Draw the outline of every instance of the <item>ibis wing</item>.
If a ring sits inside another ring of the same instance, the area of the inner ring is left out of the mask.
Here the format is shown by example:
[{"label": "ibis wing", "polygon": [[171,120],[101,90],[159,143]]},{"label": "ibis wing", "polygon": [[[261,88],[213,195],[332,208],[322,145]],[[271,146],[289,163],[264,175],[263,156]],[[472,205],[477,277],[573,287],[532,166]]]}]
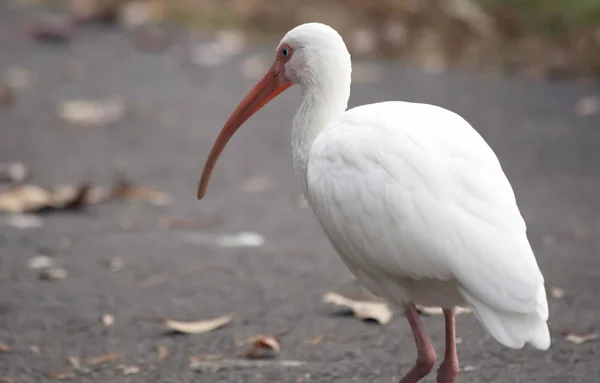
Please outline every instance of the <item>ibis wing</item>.
[{"label": "ibis wing", "polygon": [[457,115],[444,109],[426,105],[395,102],[368,105],[348,111],[317,138],[311,150],[307,170],[307,195],[318,219],[341,256],[356,268],[399,278],[434,278],[457,281],[461,289],[492,307],[511,312],[547,311],[546,301],[538,302],[543,279],[526,235],[526,227],[515,201],[514,193],[493,151],[470,125]]}]

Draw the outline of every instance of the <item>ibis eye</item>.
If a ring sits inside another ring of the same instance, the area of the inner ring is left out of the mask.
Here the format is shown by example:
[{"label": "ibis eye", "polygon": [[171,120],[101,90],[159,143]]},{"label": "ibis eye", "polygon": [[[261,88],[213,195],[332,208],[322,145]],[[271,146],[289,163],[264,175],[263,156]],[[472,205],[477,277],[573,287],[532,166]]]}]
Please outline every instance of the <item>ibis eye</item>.
[{"label": "ibis eye", "polygon": [[289,49],[287,48],[283,48],[281,51],[282,56],[284,57],[288,57],[289,53]]}]

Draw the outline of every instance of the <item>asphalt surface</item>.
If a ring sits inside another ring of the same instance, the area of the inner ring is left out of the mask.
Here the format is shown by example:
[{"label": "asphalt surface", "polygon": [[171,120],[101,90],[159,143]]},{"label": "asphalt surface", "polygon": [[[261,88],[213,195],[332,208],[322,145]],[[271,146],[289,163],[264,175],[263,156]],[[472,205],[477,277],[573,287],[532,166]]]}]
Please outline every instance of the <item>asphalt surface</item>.
[{"label": "asphalt surface", "polygon": [[[75,382],[395,382],[415,361],[414,343],[407,323],[399,315],[386,327],[339,315],[337,310],[320,302],[324,293],[334,291],[356,297],[361,293],[321,232],[309,209],[296,204],[301,189],[292,172],[289,142],[291,118],[299,99],[299,90],[289,91],[255,116],[235,137],[221,158],[204,201],[195,200],[196,184],[205,158],[223,122],[256,80],[243,77],[239,69],[243,58],[259,54],[268,59],[273,47],[255,47],[214,68],[198,68],[185,59],[189,38],[179,35],[168,51],[157,55],[136,51],[130,34],[119,30],[92,27],[78,32],[71,43],[60,47],[33,43],[22,34],[22,23],[31,15],[0,6],[0,68],[17,67],[27,69],[35,78],[30,88],[19,92],[14,106],[0,112],[0,162],[24,161],[32,172],[31,182],[47,187],[86,181],[107,185],[121,172],[141,184],[171,193],[174,203],[161,207],[140,203],[111,202],[79,212],[45,215],[43,228],[26,230],[0,226],[0,342],[12,346],[12,352],[0,352],[0,377],[7,382],[46,382],[49,371],[71,371],[67,357],[78,357],[84,362],[99,355],[122,354],[122,359],[76,374]],[[496,151],[514,187],[520,206],[529,223],[529,235],[548,285],[565,289],[564,299],[549,298],[554,342],[549,352],[504,349],[490,338],[470,314],[458,318],[460,364],[476,368],[459,376],[461,382],[600,382],[600,340],[577,345],[565,341],[561,328],[581,333],[600,332],[600,197],[600,115],[580,117],[573,108],[578,99],[600,92],[592,85],[535,82],[489,75],[446,72],[433,74],[391,63],[376,63],[382,78],[353,85],[351,105],[391,99],[430,102],[458,112],[476,127]],[[234,342],[262,333],[282,333],[279,360],[303,361],[303,366],[273,366],[196,371],[189,369],[188,356],[244,353]],[[113,126],[96,128],[70,127],[57,116],[56,106],[63,99],[103,98],[121,95],[128,106],[128,114]],[[234,322],[212,333],[172,336],[160,325],[140,318],[206,319],[235,312]],[[203,242],[208,237],[244,231],[260,233],[266,240],[261,247],[229,248]],[[28,258],[47,253],[69,273],[65,280],[43,281],[27,265]],[[422,318],[440,356],[443,351],[443,320],[439,317]],[[161,229],[161,217],[194,221],[201,227],[185,232]],[[242,187],[252,176],[270,179],[270,189],[251,194]],[[116,256],[124,261],[121,271],[112,271],[105,265]],[[125,376],[117,365],[139,366],[139,373]],[[105,313],[115,316],[115,324],[107,327],[98,320]],[[169,355],[160,361],[156,349],[162,344]],[[324,334],[324,340],[313,346],[304,342]]]}]

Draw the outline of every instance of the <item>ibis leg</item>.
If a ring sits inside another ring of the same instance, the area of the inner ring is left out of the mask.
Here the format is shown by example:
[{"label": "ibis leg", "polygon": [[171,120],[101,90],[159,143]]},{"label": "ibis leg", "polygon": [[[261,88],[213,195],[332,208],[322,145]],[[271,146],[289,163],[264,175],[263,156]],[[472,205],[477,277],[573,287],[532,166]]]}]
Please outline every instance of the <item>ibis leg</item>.
[{"label": "ibis leg", "polygon": [[410,303],[405,306],[405,311],[406,317],[409,323],[414,336],[417,349],[417,360],[415,366],[401,379],[399,383],[415,383],[419,381],[424,377],[430,373],[434,366],[436,357],[435,352],[427,335],[425,332],[415,305]]},{"label": "ibis leg", "polygon": [[445,320],[445,324],[446,340],[444,360],[443,361],[438,369],[437,376],[437,383],[455,383],[459,369],[459,365],[456,347],[455,336],[455,317],[453,309],[444,309],[443,312]]}]

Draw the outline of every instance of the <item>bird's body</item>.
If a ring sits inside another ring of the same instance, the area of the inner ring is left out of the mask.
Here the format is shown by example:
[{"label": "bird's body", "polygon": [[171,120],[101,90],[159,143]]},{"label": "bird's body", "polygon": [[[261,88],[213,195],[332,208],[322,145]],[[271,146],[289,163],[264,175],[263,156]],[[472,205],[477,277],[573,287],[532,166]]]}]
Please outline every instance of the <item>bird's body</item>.
[{"label": "bird's body", "polygon": [[418,352],[417,364],[400,382],[414,383],[429,373],[435,360],[435,353],[416,314],[415,303],[443,307],[446,323],[446,353],[438,374],[438,383],[455,382],[458,366],[454,337],[453,306],[468,305],[485,328],[504,346],[520,349],[527,342],[540,349],[549,348],[548,311],[544,281],[527,238],[525,223],[519,211],[512,188],[495,154],[481,136],[461,116],[437,106],[404,102],[382,102],[346,110],[350,91],[351,66],[349,52],[338,33],[324,24],[310,23],[295,28],[283,37],[272,68],[241,103],[225,125],[207,161],[199,189],[199,197],[203,196],[212,168],[228,140],[242,123],[273,98],[293,84],[300,84],[303,97],[292,123],[293,162],[308,201],[329,240],[347,267],[367,289],[404,309],[414,334]]},{"label": "bird's body", "polygon": [[[543,279],[526,236],[526,227],[517,207],[513,191],[494,153],[479,134],[460,116],[440,107],[402,102],[387,102],[361,106],[348,111],[334,121],[316,138],[309,155],[304,185],[308,201],[327,236],[350,271],[372,292],[402,307],[408,302],[445,307],[470,305],[482,323],[499,342],[508,347],[519,348],[529,341],[539,348],[547,348],[550,342],[546,322],[548,310]],[[508,318],[519,318],[515,326]]]}]

